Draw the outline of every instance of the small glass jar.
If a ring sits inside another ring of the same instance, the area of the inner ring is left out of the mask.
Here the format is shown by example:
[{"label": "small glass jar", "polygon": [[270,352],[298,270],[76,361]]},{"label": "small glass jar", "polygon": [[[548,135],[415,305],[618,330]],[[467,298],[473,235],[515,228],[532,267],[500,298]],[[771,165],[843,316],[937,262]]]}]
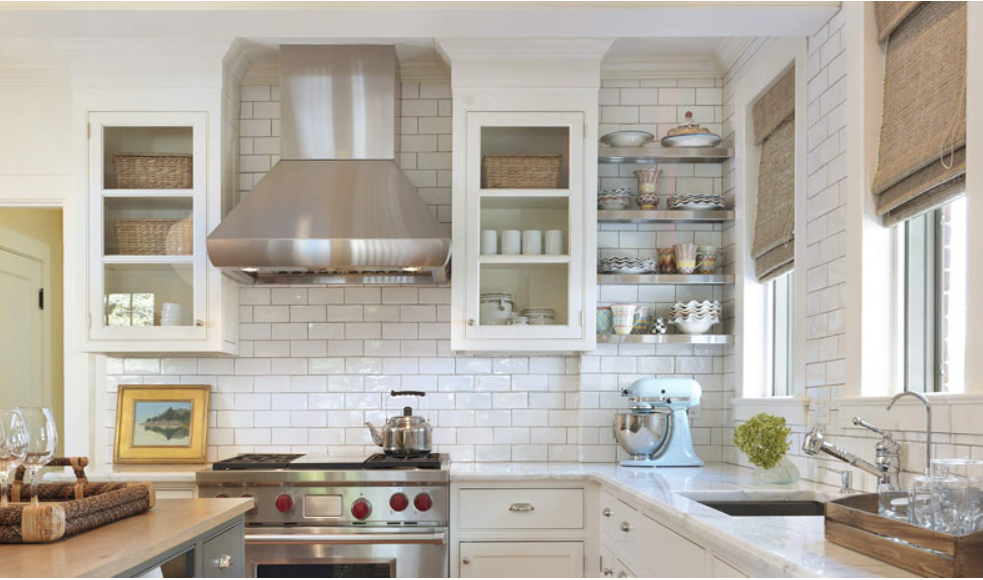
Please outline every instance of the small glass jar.
[{"label": "small glass jar", "polygon": [[529,326],[529,318],[524,316],[511,316],[507,321],[507,326]]}]

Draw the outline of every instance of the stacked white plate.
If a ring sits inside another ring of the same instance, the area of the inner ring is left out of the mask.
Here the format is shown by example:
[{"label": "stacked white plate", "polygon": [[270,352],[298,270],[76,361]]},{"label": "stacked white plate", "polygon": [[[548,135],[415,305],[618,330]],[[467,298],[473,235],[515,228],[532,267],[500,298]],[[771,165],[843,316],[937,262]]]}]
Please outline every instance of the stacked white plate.
[{"label": "stacked white plate", "polygon": [[192,313],[190,307],[177,303],[163,303],[161,311],[161,326],[192,326]]},{"label": "stacked white plate", "polygon": [[657,267],[657,262],[655,258],[647,257],[615,257],[601,258],[599,266],[599,271],[603,273],[622,274],[639,274],[655,272]]},{"label": "stacked white plate", "polygon": [[724,196],[715,194],[681,194],[669,198],[667,206],[671,209],[721,209],[725,207],[724,202]]},{"label": "stacked white plate", "polygon": [[556,317],[556,312],[554,309],[545,307],[531,307],[522,311],[522,316],[527,317],[530,325],[547,325],[555,323]]},{"label": "stacked white plate", "polygon": [[625,188],[617,188],[619,189],[601,190],[598,194],[598,209],[605,210],[623,210],[628,208],[630,204],[630,197],[631,193],[629,189]]},{"label": "stacked white plate", "polygon": [[721,318],[721,310],[719,301],[691,301],[687,303],[676,303],[669,310],[669,322],[673,323],[683,334],[704,334],[715,324],[719,323]]}]

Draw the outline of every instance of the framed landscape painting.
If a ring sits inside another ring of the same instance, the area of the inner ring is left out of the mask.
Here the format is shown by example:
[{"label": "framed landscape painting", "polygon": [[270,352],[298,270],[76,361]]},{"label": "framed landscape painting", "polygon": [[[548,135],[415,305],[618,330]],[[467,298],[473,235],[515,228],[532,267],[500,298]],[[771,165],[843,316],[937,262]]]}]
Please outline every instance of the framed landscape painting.
[{"label": "framed landscape painting", "polygon": [[114,463],[206,463],[208,407],[211,386],[206,385],[119,385],[115,431]]}]

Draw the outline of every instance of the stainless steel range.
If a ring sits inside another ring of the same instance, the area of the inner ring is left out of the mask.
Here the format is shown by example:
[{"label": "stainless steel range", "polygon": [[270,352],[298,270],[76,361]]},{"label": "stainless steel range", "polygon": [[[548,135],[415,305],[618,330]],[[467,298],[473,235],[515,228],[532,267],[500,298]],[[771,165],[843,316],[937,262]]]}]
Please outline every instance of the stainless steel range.
[{"label": "stainless steel range", "polygon": [[432,454],[416,457],[394,457],[377,454],[364,461],[291,454],[247,454],[214,463],[211,470],[197,472],[198,497],[254,497],[255,508],[246,515],[246,576],[251,577],[375,577],[448,577],[449,463],[446,454]]}]

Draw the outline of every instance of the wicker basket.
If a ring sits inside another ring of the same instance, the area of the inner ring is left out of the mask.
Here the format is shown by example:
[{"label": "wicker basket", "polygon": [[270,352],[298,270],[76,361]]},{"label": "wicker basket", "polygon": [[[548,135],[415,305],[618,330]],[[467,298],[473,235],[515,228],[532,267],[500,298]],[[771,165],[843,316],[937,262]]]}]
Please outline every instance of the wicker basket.
[{"label": "wicker basket", "polygon": [[482,160],[482,187],[490,189],[556,189],[560,187],[560,168],[563,156],[557,155],[485,155]]},{"label": "wicker basket", "polygon": [[193,251],[193,218],[177,219],[131,219],[117,220],[114,224],[118,255],[191,255]]},{"label": "wicker basket", "polygon": [[188,189],[192,188],[193,164],[192,154],[176,153],[119,153],[113,155],[113,160],[116,182],[116,188],[125,189]]},{"label": "wicker basket", "polygon": [[143,512],[153,508],[155,504],[155,493],[152,483],[88,483],[83,470],[88,462],[87,458],[57,458],[50,461],[49,466],[72,466],[78,482],[61,484],[38,484],[39,505],[19,502],[28,499],[23,489],[24,469],[19,467],[11,492],[12,503],[9,507],[0,509],[0,544],[49,543],[99,527]]}]

